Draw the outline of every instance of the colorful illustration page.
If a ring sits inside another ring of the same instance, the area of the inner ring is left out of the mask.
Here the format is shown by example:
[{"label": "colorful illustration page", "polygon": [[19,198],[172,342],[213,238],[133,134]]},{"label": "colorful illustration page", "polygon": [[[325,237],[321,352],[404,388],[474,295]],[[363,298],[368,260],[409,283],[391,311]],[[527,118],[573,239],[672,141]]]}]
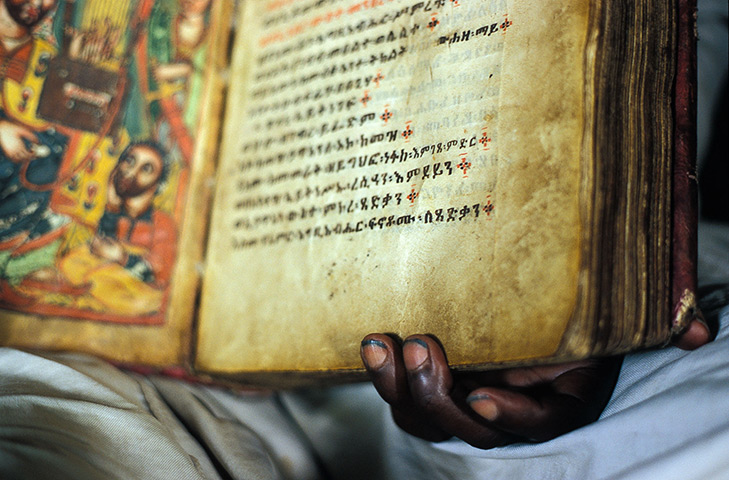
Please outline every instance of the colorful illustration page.
[{"label": "colorful illustration page", "polygon": [[548,355],[556,349],[574,307],[580,244],[579,192],[582,131],[583,68],[588,12],[583,2],[555,2],[450,0],[406,1],[368,0],[247,1],[234,51],[224,140],[204,284],[198,348],[198,367],[216,371],[357,368],[360,339],[369,332],[432,333],[442,340],[452,362],[496,361]]},{"label": "colorful illustration page", "polygon": [[[170,335],[174,350],[186,319],[169,319],[173,283],[182,241],[188,193],[205,93],[206,55],[209,51],[212,12],[208,1],[148,0],[61,0],[36,7],[34,2],[4,2],[0,7],[3,28],[0,32],[2,103],[0,116],[0,329],[13,344],[43,345],[53,348],[81,348],[111,355],[118,342],[125,358],[138,359],[134,351],[146,349],[142,337],[151,337],[150,325],[172,326],[176,333]],[[123,337],[124,325],[143,325],[146,330]],[[105,330],[103,324],[119,325]]]}]

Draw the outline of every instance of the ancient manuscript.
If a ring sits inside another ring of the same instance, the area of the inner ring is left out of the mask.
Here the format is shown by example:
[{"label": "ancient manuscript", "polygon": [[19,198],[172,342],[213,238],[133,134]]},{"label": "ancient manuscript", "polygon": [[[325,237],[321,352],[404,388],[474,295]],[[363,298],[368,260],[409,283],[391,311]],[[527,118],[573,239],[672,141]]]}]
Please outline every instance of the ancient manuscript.
[{"label": "ancient manuscript", "polygon": [[[1,335],[5,343],[29,347],[84,350],[124,362],[165,366],[190,364],[194,372],[243,378],[247,372],[345,372],[360,369],[359,342],[368,332],[431,333],[443,343],[452,365],[461,368],[566,360],[664,342],[668,335],[673,72],[676,20],[672,2],[477,0],[250,0],[235,7],[232,2],[128,1],[123,10],[100,0],[59,1],[39,25],[25,26],[32,49],[44,48],[23,69],[48,69],[34,80],[39,91],[54,81],[61,94],[98,108],[97,122],[87,125],[52,116],[48,94],[30,97],[24,114],[4,110],[2,122],[15,125],[23,115],[34,120],[29,160],[13,162],[17,185],[38,196],[42,213],[33,224],[2,217],[19,243],[3,249]],[[112,73],[107,86],[75,84],[60,74],[92,68]],[[22,104],[24,83],[3,69],[5,105]],[[46,178],[34,181],[29,173],[60,144],[56,170],[46,166]],[[61,222],[56,238],[36,248],[29,241],[57,231],[39,219]]]}]

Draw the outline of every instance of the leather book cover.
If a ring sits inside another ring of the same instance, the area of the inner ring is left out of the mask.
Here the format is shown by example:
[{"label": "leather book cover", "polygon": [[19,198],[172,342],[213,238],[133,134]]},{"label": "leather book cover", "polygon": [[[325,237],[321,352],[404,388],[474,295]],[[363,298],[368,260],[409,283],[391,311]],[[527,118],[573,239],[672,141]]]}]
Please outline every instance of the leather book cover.
[{"label": "leather book cover", "polygon": [[674,96],[675,137],[672,198],[673,207],[672,250],[672,303],[673,309],[672,332],[675,336],[687,328],[693,318],[701,315],[697,305],[696,291],[697,287],[697,240],[698,198],[696,164],[696,98],[697,78],[696,45],[697,38],[696,21],[697,11],[696,0],[678,0],[678,52]]}]

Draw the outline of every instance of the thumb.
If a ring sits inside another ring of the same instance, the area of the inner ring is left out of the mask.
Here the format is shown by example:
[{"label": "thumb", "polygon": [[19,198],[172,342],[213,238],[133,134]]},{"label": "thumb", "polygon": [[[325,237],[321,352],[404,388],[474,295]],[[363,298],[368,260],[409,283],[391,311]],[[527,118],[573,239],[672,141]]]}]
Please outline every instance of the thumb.
[{"label": "thumb", "polygon": [[507,389],[491,388],[482,388],[476,390],[469,395],[467,401],[473,410],[488,421],[492,427],[537,442],[545,441],[565,433],[589,422],[583,403],[578,398],[568,395],[551,392],[540,393],[535,396]]}]

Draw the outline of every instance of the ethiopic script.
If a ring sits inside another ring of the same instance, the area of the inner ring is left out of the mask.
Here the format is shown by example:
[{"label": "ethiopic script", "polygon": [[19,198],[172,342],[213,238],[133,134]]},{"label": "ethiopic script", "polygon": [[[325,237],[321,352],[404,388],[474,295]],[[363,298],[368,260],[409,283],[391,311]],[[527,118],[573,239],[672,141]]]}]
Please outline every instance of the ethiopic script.
[{"label": "ethiopic script", "polygon": [[446,226],[462,222],[487,222],[496,214],[497,114],[503,42],[512,26],[504,1],[488,2],[442,0],[411,3],[369,0],[361,2],[270,2],[260,20],[261,28],[241,108],[245,108],[233,170],[236,185],[227,206],[233,249],[263,247],[277,243],[324,239],[330,236],[385,232],[396,229]]}]

